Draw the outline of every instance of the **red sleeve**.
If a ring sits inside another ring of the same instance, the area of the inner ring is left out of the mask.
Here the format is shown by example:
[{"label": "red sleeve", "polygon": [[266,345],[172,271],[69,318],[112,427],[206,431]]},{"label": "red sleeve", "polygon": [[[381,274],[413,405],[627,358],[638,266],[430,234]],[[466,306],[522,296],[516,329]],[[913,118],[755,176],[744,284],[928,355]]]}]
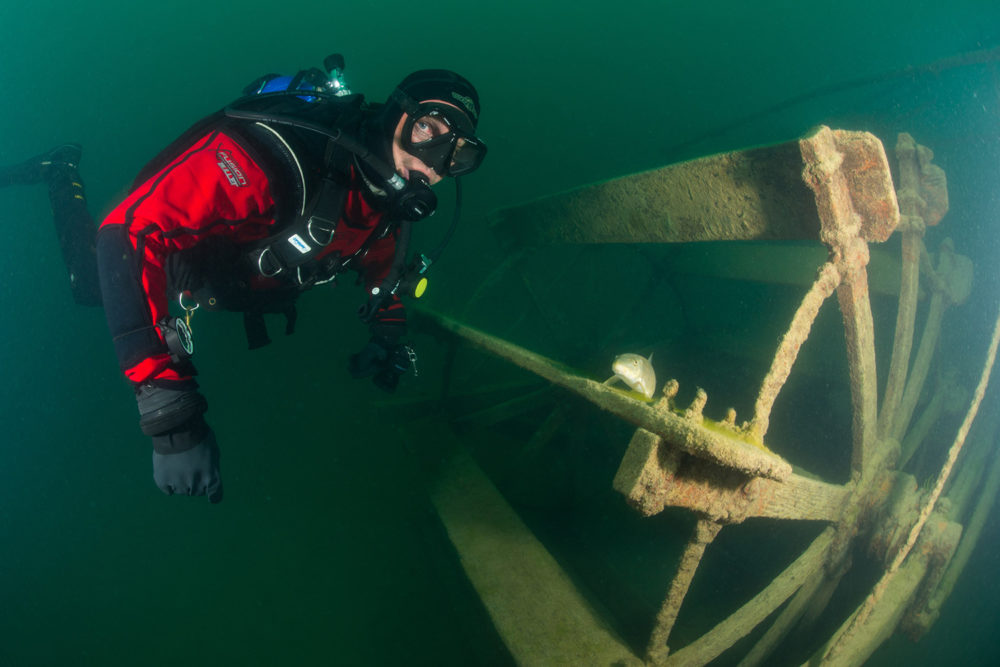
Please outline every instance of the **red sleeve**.
[{"label": "red sleeve", "polygon": [[[226,236],[240,242],[266,237],[268,227],[273,224],[273,200],[265,174],[236,141],[221,132],[214,132],[193,143],[191,147],[139,187],[107,216],[102,225],[125,225],[134,250],[141,255],[141,281],[153,325],[168,314],[168,296],[166,292],[165,260],[171,253],[194,246],[208,236]],[[156,354],[125,371],[132,382],[141,382],[150,378],[172,378],[168,355]]]}]

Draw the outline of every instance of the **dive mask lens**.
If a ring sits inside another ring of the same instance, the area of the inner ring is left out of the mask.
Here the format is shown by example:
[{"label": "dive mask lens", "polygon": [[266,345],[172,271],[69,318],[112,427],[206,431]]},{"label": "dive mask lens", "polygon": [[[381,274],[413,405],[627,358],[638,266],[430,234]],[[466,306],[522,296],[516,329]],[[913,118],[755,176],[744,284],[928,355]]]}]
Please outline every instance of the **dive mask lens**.
[{"label": "dive mask lens", "polygon": [[478,168],[485,157],[487,150],[486,144],[476,137],[458,137],[453,150],[448,168],[448,175],[454,177],[470,173]]},{"label": "dive mask lens", "polygon": [[424,116],[413,122],[411,128],[403,133],[408,140],[404,142],[404,147],[407,152],[416,157],[438,174],[442,176],[446,175],[446,170],[456,139],[455,134],[447,124],[430,116]]},{"label": "dive mask lens", "polygon": [[486,153],[486,145],[473,134],[473,127],[467,116],[456,108],[446,105],[434,103],[425,103],[420,105],[415,114],[405,124],[403,134],[404,148],[441,176],[457,176],[476,170]]}]

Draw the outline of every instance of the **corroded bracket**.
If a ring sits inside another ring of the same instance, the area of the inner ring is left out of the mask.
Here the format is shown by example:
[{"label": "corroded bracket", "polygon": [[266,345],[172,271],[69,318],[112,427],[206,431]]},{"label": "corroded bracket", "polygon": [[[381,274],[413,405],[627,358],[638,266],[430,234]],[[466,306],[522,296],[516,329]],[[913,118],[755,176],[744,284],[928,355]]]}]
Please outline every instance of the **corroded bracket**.
[{"label": "corroded bracket", "polygon": [[800,520],[836,520],[847,497],[850,487],[834,485],[793,474],[780,482],[747,475],[687,454],[667,444],[659,436],[640,428],[634,435],[614,480],[614,488],[625,496],[630,505],[647,517],[657,513],[669,506],[687,508],[713,521],[724,523],[738,523],[749,517],[763,517]]}]

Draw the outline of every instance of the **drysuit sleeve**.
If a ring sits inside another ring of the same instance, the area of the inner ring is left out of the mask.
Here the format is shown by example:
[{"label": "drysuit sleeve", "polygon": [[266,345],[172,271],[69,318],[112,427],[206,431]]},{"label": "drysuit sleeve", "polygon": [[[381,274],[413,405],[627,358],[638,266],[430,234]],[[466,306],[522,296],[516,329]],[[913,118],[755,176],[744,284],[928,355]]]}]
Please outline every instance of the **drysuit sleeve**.
[{"label": "drysuit sleeve", "polygon": [[[362,261],[362,273],[368,290],[383,280],[389,272],[394,259],[396,244],[394,233],[372,243]],[[375,313],[370,325],[371,334],[395,340],[407,334],[405,306],[397,295],[392,295]]]},{"label": "drysuit sleeve", "polygon": [[195,246],[210,236],[225,236],[241,242],[262,238],[273,223],[273,199],[265,173],[234,139],[216,130],[194,142],[159,172],[137,187],[103,220],[98,237],[98,258],[102,291],[108,323],[123,373],[135,384],[151,380],[186,380],[189,369],[172,363],[161,334],[155,324],[169,315],[165,265],[170,254]]}]

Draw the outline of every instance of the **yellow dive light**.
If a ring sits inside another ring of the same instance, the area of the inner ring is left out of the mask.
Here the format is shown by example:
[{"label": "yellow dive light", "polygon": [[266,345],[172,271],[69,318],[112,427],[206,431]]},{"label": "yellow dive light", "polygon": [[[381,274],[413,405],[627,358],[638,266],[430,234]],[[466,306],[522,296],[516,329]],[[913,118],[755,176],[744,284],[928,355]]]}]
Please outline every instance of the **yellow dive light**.
[{"label": "yellow dive light", "polygon": [[427,285],[427,277],[421,277],[414,287],[413,292],[413,296],[416,298],[420,298],[424,293],[426,289]]}]

